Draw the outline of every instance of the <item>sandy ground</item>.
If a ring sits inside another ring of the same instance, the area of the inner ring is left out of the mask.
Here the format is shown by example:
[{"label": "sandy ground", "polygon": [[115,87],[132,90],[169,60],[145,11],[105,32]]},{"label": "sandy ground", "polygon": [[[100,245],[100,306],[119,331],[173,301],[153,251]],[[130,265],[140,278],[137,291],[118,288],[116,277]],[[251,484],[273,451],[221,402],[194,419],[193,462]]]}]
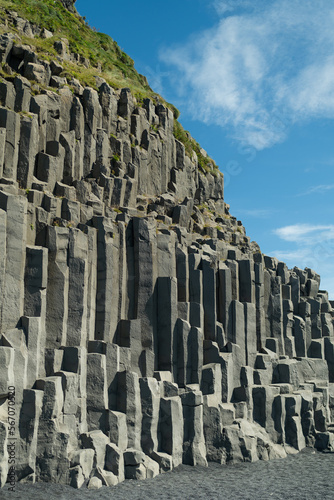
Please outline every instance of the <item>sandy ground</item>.
[{"label": "sandy ground", "polygon": [[334,453],[318,453],[311,449],[307,449],[296,455],[291,455],[284,459],[267,462],[246,463],[227,466],[223,466],[216,464],[210,464],[208,468],[200,467],[181,466],[173,471],[145,481],[126,481],[112,488],[105,488],[95,491],[84,489],[76,490],[70,487],[46,484],[24,485],[17,484],[15,492],[9,492],[6,485],[0,492],[0,500],[86,500],[166,500],[170,499],[195,500],[199,499],[214,500],[275,500],[279,499],[290,500],[334,500]]}]

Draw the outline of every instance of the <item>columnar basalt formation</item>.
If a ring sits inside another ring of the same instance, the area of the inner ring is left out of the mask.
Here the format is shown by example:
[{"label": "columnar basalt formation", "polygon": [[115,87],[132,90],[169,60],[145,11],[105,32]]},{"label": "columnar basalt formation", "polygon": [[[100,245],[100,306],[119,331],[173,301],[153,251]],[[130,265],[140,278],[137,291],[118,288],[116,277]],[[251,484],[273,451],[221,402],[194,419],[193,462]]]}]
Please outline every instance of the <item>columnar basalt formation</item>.
[{"label": "columnar basalt formation", "polygon": [[249,240],[241,223],[231,216],[223,197],[223,176],[201,173],[196,154],[187,157],[184,145],[173,137],[174,114],[163,105],[147,99],[139,105],[127,87],[117,91],[100,79],[98,91],[76,83],[69,88],[59,75],[59,59],[47,64],[26,46],[14,43],[10,36],[1,35],[0,58],[17,73],[0,83],[0,485],[5,486],[9,470],[7,445],[11,440],[8,412],[9,388],[15,386],[16,418],[16,475],[21,481],[50,481],[79,486],[115,485],[126,478],[145,479],[183,464],[206,465],[208,460],[222,463],[275,458],[311,445],[319,449],[334,449],[334,341],[332,304],[326,292],[319,290],[320,278],[312,269],[288,269],[284,263],[261,253],[257,244]]}]

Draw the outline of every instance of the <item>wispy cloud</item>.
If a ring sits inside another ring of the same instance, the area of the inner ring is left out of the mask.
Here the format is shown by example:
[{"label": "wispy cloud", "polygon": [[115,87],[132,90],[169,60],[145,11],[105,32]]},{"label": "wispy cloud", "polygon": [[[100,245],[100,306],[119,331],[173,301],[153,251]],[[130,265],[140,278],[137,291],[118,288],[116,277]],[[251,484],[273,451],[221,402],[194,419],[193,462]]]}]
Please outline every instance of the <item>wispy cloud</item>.
[{"label": "wispy cloud", "polygon": [[219,15],[223,15],[227,13],[235,12],[236,10],[241,8],[245,9],[254,8],[254,2],[251,0],[213,0],[213,6]]},{"label": "wispy cloud", "polygon": [[322,185],[314,186],[310,188],[304,192],[297,195],[298,196],[304,196],[312,194],[323,194],[329,191],[334,189],[334,184],[327,184],[329,185],[324,184]]},{"label": "wispy cloud", "polygon": [[272,255],[282,261],[286,262],[291,261],[294,265],[298,262],[306,262],[307,260],[310,256],[310,250],[311,249],[307,248],[301,251],[300,249],[296,250],[274,250],[270,252],[270,255]]},{"label": "wispy cloud", "polygon": [[316,272],[320,274],[321,278],[321,288],[328,291],[330,298],[334,299],[334,264],[333,266],[334,249],[328,249],[321,247],[314,249],[311,247],[307,247],[304,249],[300,248],[293,251],[274,250],[268,253],[282,261],[286,262],[289,267],[292,268],[296,266],[302,269],[306,267],[316,270]]},{"label": "wispy cloud", "polygon": [[275,0],[269,3],[262,0],[245,1],[233,0],[215,0],[213,4],[220,18],[218,23],[211,29],[195,35],[184,45],[165,50],[160,58],[177,69],[177,80],[183,100],[187,102],[189,110],[196,119],[221,125],[229,130],[233,137],[261,150],[285,139],[291,124],[321,117],[334,118],[334,58],[333,54],[334,36],[333,26],[334,16],[334,4],[325,0],[314,2],[307,0]]},{"label": "wispy cloud", "polygon": [[334,299],[334,225],[325,225],[295,224],[276,229],[274,232],[284,243],[287,248],[283,250],[279,249],[270,251],[269,254],[274,256],[281,260],[285,261],[291,268],[296,265],[301,268],[309,267],[316,270],[322,277],[322,288],[327,289],[330,294]]},{"label": "wispy cloud", "polygon": [[309,245],[313,246],[325,241],[334,240],[334,225],[321,225],[299,224],[295,224],[282,227],[274,230],[273,232],[283,240],[290,242],[300,243],[304,245]]}]

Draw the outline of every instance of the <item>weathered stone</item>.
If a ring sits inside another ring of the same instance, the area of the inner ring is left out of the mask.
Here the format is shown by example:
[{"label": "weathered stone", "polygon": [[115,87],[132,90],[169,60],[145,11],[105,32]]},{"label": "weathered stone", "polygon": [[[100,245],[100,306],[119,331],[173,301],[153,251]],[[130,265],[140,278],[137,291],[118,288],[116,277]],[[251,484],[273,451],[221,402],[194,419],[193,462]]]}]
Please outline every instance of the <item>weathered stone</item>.
[{"label": "weathered stone", "polygon": [[205,338],[209,340],[216,341],[216,315],[217,317],[216,308],[216,279],[215,270],[212,266],[210,259],[204,259],[203,257],[202,264],[203,286],[203,295],[204,317],[204,324]]},{"label": "weathered stone", "polygon": [[46,307],[46,295],[45,290],[47,286],[47,272],[48,256],[47,249],[40,247],[27,247],[25,271],[25,295],[24,312],[25,316],[39,317],[41,316],[45,317]]},{"label": "weathered stone", "polygon": [[14,40],[14,36],[10,33],[5,33],[1,35],[0,42],[0,54],[1,62],[3,63],[7,62],[8,57],[13,46]]},{"label": "weathered stone", "polygon": [[158,286],[158,355],[159,369],[171,371],[175,377],[176,375],[176,361],[177,339],[176,330],[177,308],[177,283],[175,278],[166,278],[160,277],[157,282]]},{"label": "weathered stone", "polygon": [[128,446],[127,429],[126,414],[119,412],[110,410],[108,413],[108,417],[109,429],[108,434],[111,442],[115,444],[119,448],[124,451]]},{"label": "weathered stone", "polygon": [[136,280],[135,285],[137,292],[137,298],[135,305],[136,317],[140,317],[142,322],[142,346],[152,350],[156,340],[156,299],[154,290],[157,272],[156,267],[156,238],[155,223],[150,219],[145,219],[135,218],[133,222],[135,259],[135,270]]},{"label": "weathered stone", "polygon": [[83,474],[82,468],[78,465],[74,467],[71,467],[69,472],[70,478],[70,486],[74,487],[75,488],[80,488],[84,484],[85,478]]},{"label": "weathered stone", "polygon": [[[25,199],[21,197],[17,197],[0,192],[0,208],[6,211],[6,252],[5,275],[3,283],[2,296],[1,325],[2,331],[15,327],[20,316],[23,315],[24,299],[24,278],[25,256],[27,204]],[[13,310],[13,304],[15,304],[15,308]]]},{"label": "weathered stone", "polygon": [[277,432],[275,428],[275,424],[273,418],[273,410],[274,400],[276,396],[280,393],[280,389],[278,387],[270,386],[263,387],[253,387],[253,417],[255,421],[265,428],[268,433],[272,438],[274,442],[277,441]]},{"label": "weathered stone", "polygon": [[16,181],[17,177],[17,169],[19,149],[20,129],[20,118],[18,114],[13,111],[0,107],[0,127],[6,129],[6,137],[4,157],[3,170],[3,176],[8,179]]},{"label": "weathered stone", "polygon": [[26,66],[25,68],[24,75],[28,80],[33,80],[37,82],[38,83],[46,84],[46,86],[49,82],[49,80],[48,75],[46,69],[43,64],[38,64],[29,62]]},{"label": "weathered stone", "polygon": [[101,488],[103,484],[101,479],[95,476],[94,475],[89,481],[87,488],[91,490],[97,490]]},{"label": "weathered stone", "polygon": [[161,450],[172,456],[174,467],[182,463],[183,447],[183,421],[182,406],[180,400],[177,398],[161,398],[161,422],[160,426],[161,438]]},{"label": "weathered stone", "polygon": [[27,79],[20,76],[16,76],[14,80],[14,85],[16,92],[15,102],[14,109],[17,112],[29,112],[30,108],[31,90],[31,84]]},{"label": "weathered stone", "polygon": [[[108,438],[101,430],[95,430],[90,432],[82,434],[81,437],[82,444],[85,449],[93,449],[94,453],[93,467],[99,467],[104,468],[106,451],[106,448],[109,442]],[[91,455],[85,455],[83,460],[89,460],[89,466],[91,462]],[[80,458],[81,461],[81,455]]]},{"label": "weathered stone", "polygon": [[108,444],[106,448],[105,469],[113,473],[117,477],[119,482],[124,481],[124,460],[123,451],[118,448],[115,444]]},{"label": "weathered stone", "polygon": [[142,413],[140,401],[140,389],[138,375],[131,372],[124,371],[118,374],[118,398],[117,405],[119,410],[126,414],[127,419],[128,441],[129,446],[140,450],[140,441],[141,435],[140,431],[141,427]]},{"label": "weathered stone", "polygon": [[[51,295],[47,296],[46,326],[47,336],[47,342],[49,346],[60,347],[60,345],[66,345],[68,306],[67,300],[69,283],[69,271],[67,263],[68,256],[69,232],[67,228],[49,227],[47,235],[47,246],[49,250],[48,281],[48,285]],[[57,297],[57,302],[53,301],[53,297]]]},{"label": "weathered stone", "polygon": [[37,175],[38,179],[46,183],[50,191],[53,192],[57,181],[61,180],[63,176],[61,165],[63,164],[64,158],[64,149],[60,145],[59,154],[55,155],[51,154],[41,153],[38,154]]},{"label": "weathered stone", "polygon": [[[0,84],[0,101],[1,105],[8,108],[13,110],[15,105],[16,92],[13,83],[6,81],[1,81]],[[1,54],[1,50],[0,48],[0,52]]]},{"label": "weathered stone", "polygon": [[96,139],[97,129],[102,127],[102,112],[97,92],[87,86],[83,93],[83,105],[85,116],[85,131],[84,154],[84,163],[83,172],[85,176],[90,172],[96,159]]},{"label": "weathered stone", "polygon": [[101,429],[105,431],[107,427],[106,420],[106,410],[108,406],[108,389],[106,383],[106,355],[95,353],[89,353],[87,356],[87,377],[86,381],[87,401],[87,415],[89,428],[90,430]]},{"label": "weathered stone", "polygon": [[7,437],[8,435],[7,426],[4,422],[0,421],[0,451],[1,455],[0,466],[0,487],[3,487],[7,481],[8,471],[9,470],[8,463],[9,458],[8,454],[7,443],[8,445]]},{"label": "weathered stone", "polygon": [[156,378],[144,378],[140,380],[141,401],[142,411],[142,426],[141,447],[146,454],[150,456],[158,450],[158,428],[160,404],[160,388]]},{"label": "weathered stone", "polygon": [[27,188],[31,186],[32,184],[34,172],[36,156],[38,152],[38,136],[39,132],[38,125],[38,119],[36,115],[29,116],[21,116],[20,143],[18,160],[17,175],[23,187]]}]

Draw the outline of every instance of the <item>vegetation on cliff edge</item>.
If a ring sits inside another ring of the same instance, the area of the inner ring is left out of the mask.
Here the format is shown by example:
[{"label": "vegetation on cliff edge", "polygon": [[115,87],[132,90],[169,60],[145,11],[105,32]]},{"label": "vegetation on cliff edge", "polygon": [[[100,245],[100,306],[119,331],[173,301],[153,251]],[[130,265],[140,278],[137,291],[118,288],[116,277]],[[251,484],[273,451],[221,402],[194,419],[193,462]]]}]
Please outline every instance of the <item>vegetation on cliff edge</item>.
[{"label": "vegetation on cliff edge", "polygon": [[[99,32],[89,26],[79,14],[69,12],[59,0],[0,0],[0,21],[5,26],[7,17],[6,11],[14,11],[22,18],[39,27],[45,28],[53,33],[53,37],[49,38],[36,37],[32,38],[23,35],[13,26],[9,26],[10,30],[17,33],[23,42],[33,47],[41,59],[51,60],[57,56],[54,46],[54,42],[63,38],[68,39],[70,52],[77,54],[89,61],[88,67],[69,61],[62,61],[64,69],[62,76],[76,78],[85,86],[96,88],[96,75],[103,77],[113,88],[118,89],[128,87],[139,103],[145,98],[149,98],[156,102],[161,102],[169,108],[174,113],[174,134],[177,139],[184,144],[187,156],[192,157],[194,151],[197,155],[199,168],[205,173],[210,172],[215,175],[219,174],[219,170],[215,163],[208,157],[202,154],[200,146],[181,125],[177,120],[179,112],[175,106],[167,102],[150,88],[146,78],[135,70],[133,61],[118,45],[110,36]],[[0,33],[9,29],[0,28]],[[6,74],[2,68],[1,72],[6,78]]]}]

